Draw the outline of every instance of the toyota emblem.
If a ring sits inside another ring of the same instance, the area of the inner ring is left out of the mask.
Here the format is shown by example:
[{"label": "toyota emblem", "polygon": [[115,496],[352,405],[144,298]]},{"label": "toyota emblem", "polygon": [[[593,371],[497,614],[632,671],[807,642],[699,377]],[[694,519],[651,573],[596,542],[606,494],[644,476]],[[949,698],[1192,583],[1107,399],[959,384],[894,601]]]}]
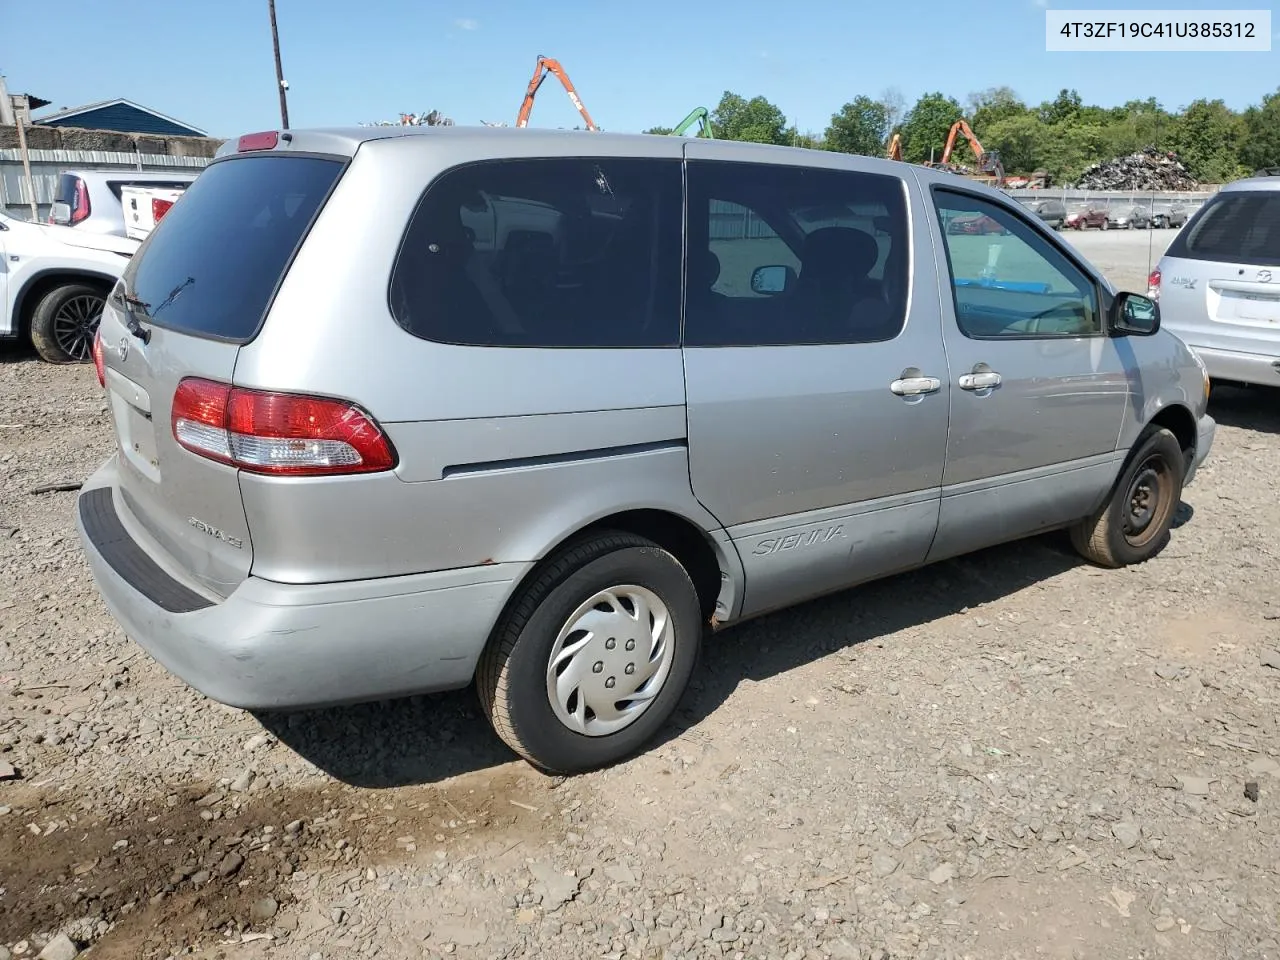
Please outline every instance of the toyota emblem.
[{"label": "toyota emblem", "polygon": [[117,348],[119,357],[121,362],[127,361],[130,346],[128,337],[122,337],[119,342]]}]

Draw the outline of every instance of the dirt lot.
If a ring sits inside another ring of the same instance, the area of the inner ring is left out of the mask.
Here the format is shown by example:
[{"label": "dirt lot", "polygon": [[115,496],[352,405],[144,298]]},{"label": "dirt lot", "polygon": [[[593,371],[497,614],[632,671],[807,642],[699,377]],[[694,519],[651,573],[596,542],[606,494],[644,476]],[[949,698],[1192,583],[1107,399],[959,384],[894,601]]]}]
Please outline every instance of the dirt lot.
[{"label": "dirt lot", "polygon": [[[41,483],[83,479],[109,450],[108,425],[91,368],[52,368],[8,348],[0,352],[0,784],[0,958],[47,955],[128,958],[674,957],[883,958],[1254,958],[1280,955],[1280,547],[1280,415],[1275,395],[1221,389],[1211,406],[1222,427],[1211,459],[1187,494],[1170,547],[1148,565],[1112,573],[1082,565],[1057,536],[1028,541],[862,588],[727,631],[711,640],[695,691],[662,744],[618,769],[558,782],[515,761],[483,724],[471,693],[280,717],[255,717],[203,700],[154,664],[115,628],[90,582],[71,523],[74,492],[30,493]],[[1128,287],[1145,281],[1147,234],[1068,235]]]}]

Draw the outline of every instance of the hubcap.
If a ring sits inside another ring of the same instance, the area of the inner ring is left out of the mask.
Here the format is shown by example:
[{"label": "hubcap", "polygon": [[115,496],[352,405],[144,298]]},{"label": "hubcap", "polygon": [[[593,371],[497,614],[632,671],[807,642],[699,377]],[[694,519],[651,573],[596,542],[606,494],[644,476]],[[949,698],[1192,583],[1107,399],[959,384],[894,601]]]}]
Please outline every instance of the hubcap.
[{"label": "hubcap", "polygon": [[61,349],[76,361],[85,361],[90,358],[93,339],[102,314],[104,303],[102,298],[90,295],[80,295],[72,298],[63,303],[55,315],[53,326],[54,340]]},{"label": "hubcap", "polygon": [[561,629],[552,648],[547,671],[547,695],[557,718],[573,731],[592,737],[613,734],[634,722],[659,694],[670,672],[674,653],[674,629],[668,609],[657,595],[641,586],[625,585],[598,592],[576,609]]},{"label": "hubcap", "polygon": [[1125,537],[1133,546],[1143,546],[1160,533],[1173,508],[1169,494],[1170,469],[1162,457],[1154,456],[1143,463],[1134,476],[1127,493],[1123,531]]}]

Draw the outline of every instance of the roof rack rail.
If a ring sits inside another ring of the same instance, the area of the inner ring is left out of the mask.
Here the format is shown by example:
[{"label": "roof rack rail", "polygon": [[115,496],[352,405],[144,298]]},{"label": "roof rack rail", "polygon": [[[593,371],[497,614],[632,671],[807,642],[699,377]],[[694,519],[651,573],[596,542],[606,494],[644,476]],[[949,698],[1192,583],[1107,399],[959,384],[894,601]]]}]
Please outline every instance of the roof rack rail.
[{"label": "roof rack rail", "polygon": [[1266,167],[1255,170],[1253,175],[1258,177],[1265,176],[1280,176],[1280,167]]}]

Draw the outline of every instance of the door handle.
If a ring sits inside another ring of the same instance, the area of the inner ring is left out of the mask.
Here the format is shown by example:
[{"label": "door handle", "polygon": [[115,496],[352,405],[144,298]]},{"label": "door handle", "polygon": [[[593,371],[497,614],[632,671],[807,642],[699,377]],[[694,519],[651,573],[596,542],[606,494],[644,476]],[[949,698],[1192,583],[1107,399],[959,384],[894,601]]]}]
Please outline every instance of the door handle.
[{"label": "door handle", "polygon": [[961,375],[958,379],[958,385],[964,390],[977,390],[991,388],[1001,385],[1002,380],[1001,375],[993,371],[974,373]]},{"label": "door handle", "polygon": [[900,396],[914,396],[938,391],[941,386],[941,382],[938,378],[922,376],[898,378],[890,384],[891,391]]}]

